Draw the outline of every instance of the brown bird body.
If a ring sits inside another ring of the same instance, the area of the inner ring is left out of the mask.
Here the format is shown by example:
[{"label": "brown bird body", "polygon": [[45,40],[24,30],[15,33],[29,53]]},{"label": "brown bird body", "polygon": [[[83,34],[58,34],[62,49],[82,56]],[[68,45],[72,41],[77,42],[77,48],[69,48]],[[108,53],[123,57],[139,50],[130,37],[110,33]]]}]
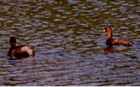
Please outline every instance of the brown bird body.
[{"label": "brown bird body", "polygon": [[109,26],[104,29],[107,34],[107,38],[106,43],[107,47],[113,47],[113,45],[118,45],[131,46],[132,45],[128,40],[122,39],[114,39],[113,37],[112,28],[113,27]]},{"label": "brown bird body", "polygon": [[8,52],[8,56],[12,58],[12,60],[14,56],[17,60],[18,59],[23,58],[31,56],[35,56],[35,51],[34,47],[26,45],[18,45],[17,47],[16,42],[16,38],[14,37],[10,37],[10,38],[9,42],[11,47],[10,48]]}]

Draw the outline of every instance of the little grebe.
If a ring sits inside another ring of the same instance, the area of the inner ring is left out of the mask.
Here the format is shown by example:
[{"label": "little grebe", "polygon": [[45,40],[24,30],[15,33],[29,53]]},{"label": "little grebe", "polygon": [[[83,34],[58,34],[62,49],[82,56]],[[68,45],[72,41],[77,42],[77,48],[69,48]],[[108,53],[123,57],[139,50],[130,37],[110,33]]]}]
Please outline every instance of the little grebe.
[{"label": "little grebe", "polygon": [[112,31],[112,27],[110,26],[105,27],[104,29],[107,34],[107,38],[106,43],[107,47],[112,48],[114,44],[115,45],[119,45],[130,46],[132,45],[128,40],[120,39],[115,39],[111,36],[113,36]]},{"label": "little grebe", "polygon": [[9,44],[10,42],[10,48],[8,52],[8,56],[12,58],[13,59],[12,57],[15,57],[17,59],[23,58],[31,56],[35,56],[35,51],[34,47],[26,45],[18,45],[17,47],[16,42],[16,38],[14,37],[10,37]]}]

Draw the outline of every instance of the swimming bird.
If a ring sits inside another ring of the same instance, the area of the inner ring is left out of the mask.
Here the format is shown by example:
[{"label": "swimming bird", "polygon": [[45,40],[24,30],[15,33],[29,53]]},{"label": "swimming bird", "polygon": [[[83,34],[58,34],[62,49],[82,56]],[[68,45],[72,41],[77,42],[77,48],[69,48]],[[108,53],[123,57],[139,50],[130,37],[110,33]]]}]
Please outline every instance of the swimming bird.
[{"label": "swimming bird", "polygon": [[110,26],[108,26],[104,28],[105,33],[106,31],[107,37],[106,44],[108,48],[111,48],[115,45],[119,45],[128,46],[132,46],[132,43],[130,41],[123,39],[117,39],[113,38],[113,34],[112,27]]},{"label": "swimming bird", "polygon": [[[25,45],[17,45],[16,42],[16,37],[10,37],[9,41],[10,47],[8,53],[8,55],[11,59],[19,59],[31,56],[34,57],[35,55],[35,48],[33,46]],[[14,57],[15,58],[13,58],[13,57]]]}]

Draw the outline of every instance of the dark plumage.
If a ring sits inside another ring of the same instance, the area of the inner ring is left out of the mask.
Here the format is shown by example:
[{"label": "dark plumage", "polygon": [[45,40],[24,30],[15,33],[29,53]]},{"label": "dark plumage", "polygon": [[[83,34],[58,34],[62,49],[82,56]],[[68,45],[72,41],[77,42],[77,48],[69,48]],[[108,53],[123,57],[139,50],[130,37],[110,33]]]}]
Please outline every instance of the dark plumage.
[{"label": "dark plumage", "polygon": [[14,56],[17,60],[18,59],[23,58],[31,56],[35,56],[35,51],[34,47],[26,45],[18,45],[17,47],[16,42],[16,38],[14,37],[10,37],[9,44],[10,42],[10,47],[8,53],[8,55],[12,60]]},{"label": "dark plumage", "polygon": [[112,45],[118,45],[131,46],[132,45],[128,40],[120,39],[115,39],[113,38],[112,27],[110,26],[105,27],[104,29],[107,34],[107,38],[106,43],[107,47],[111,47],[110,48],[114,46]]}]

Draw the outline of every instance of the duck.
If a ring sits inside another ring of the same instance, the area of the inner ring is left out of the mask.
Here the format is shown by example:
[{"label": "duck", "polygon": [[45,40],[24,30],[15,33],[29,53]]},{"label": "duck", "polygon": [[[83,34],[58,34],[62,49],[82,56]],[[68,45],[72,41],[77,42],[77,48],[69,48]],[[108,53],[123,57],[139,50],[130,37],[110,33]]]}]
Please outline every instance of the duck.
[{"label": "duck", "polygon": [[10,47],[7,55],[12,59],[18,59],[25,58],[30,56],[34,57],[35,55],[35,48],[33,46],[25,45],[17,45],[16,41],[16,37],[10,37],[9,41]]},{"label": "duck", "polygon": [[111,48],[115,45],[119,45],[128,46],[132,46],[132,43],[129,41],[125,39],[119,39],[113,38],[113,35],[112,26],[107,26],[104,28],[104,32],[106,32],[107,36],[106,44],[107,48]]}]

